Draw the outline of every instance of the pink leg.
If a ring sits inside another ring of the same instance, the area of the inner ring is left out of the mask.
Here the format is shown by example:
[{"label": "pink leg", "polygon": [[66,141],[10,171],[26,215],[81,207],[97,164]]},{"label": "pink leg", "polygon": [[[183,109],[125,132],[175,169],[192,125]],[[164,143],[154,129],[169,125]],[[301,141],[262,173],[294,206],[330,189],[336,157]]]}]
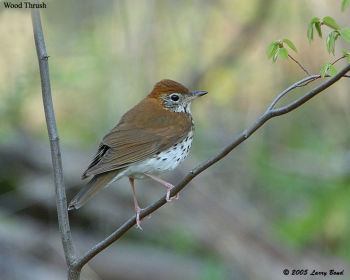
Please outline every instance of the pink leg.
[{"label": "pink leg", "polygon": [[170,192],[173,187],[174,189],[174,186],[170,183],[154,175],[149,174],[145,173],[143,173],[147,176],[151,178],[165,186],[167,189],[166,199],[168,203],[169,202],[172,201],[173,198],[178,199],[179,199],[179,193],[177,193],[175,197],[170,198]]},{"label": "pink leg", "polygon": [[134,180],[133,178],[129,178],[129,181],[131,185],[133,193],[134,204],[136,213],[136,220],[137,228],[141,229],[142,231],[141,225],[140,227],[141,222],[140,217],[140,210],[141,212],[142,208],[140,208],[137,200],[136,195],[134,184]]}]

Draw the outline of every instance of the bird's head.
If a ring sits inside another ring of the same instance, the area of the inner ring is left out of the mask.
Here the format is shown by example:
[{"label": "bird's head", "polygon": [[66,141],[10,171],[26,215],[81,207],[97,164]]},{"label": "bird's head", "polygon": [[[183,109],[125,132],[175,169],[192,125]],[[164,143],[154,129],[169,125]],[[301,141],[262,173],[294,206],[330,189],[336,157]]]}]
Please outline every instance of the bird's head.
[{"label": "bird's head", "polygon": [[179,83],[169,79],[165,79],[155,84],[154,88],[148,96],[150,98],[155,98],[163,105],[165,109],[175,112],[181,112],[190,113],[190,105],[193,100],[208,93],[205,91],[196,91],[190,92],[186,87]]}]

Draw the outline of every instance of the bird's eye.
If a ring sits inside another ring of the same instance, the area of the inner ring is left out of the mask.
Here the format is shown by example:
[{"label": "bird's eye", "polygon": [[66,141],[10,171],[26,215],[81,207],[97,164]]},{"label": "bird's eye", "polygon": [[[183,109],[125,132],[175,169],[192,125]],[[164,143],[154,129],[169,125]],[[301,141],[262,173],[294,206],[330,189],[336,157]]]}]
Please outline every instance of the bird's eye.
[{"label": "bird's eye", "polygon": [[172,101],[178,101],[179,99],[179,95],[177,94],[172,94],[170,97]]}]

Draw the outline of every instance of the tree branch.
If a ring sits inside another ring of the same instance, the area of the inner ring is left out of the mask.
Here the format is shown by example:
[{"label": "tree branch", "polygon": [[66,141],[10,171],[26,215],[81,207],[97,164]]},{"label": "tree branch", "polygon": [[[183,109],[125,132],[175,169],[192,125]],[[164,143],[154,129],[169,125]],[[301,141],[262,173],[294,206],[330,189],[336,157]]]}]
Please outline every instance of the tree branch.
[{"label": "tree branch", "polygon": [[308,82],[311,82],[321,77],[320,75],[314,75],[305,78],[295,83],[280,93],[270,105],[268,108],[268,110],[274,109],[273,108],[279,100],[289,92],[297,87],[299,87],[304,86],[308,84]]},{"label": "tree branch", "polygon": [[[287,93],[308,81],[313,81],[320,76],[316,75],[305,78],[297,82],[279,94],[264,113],[247,129],[244,131],[233,141],[216,154],[190,171],[184,179],[171,190],[170,195],[172,197],[182,190],[190,181],[202,172],[223,158],[234,149],[248,138],[268,120],[274,117],[282,115],[292,111],[332,85],[345,75],[350,69],[350,64],[349,64],[328,80],[313,89],[295,101],[285,106],[279,108],[273,109],[276,103]],[[131,228],[136,224],[136,215],[134,215],[109,236],[94,246],[74,262],[73,266],[80,269],[89,261],[100,252],[116,241]],[[167,203],[165,194],[162,198],[145,208],[140,214],[140,218],[143,218],[149,215]]]},{"label": "tree branch", "polygon": [[[48,134],[50,142],[51,155],[54,175],[55,190],[58,219],[60,233],[67,265],[70,269],[75,257],[74,250],[70,228],[67,207],[67,203],[64,180],[58,132],[57,131],[56,123],[52,99],[50,81],[48,60],[39,11],[33,8],[31,14],[32,18],[33,30],[40,72],[42,95]],[[79,273],[69,269],[69,275],[69,279],[79,279]]]},{"label": "tree branch", "polygon": [[292,59],[309,77],[311,75],[301,63],[295,59],[289,54],[288,53],[288,57]]},{"label": "tree branch", "polygon": [[337,62],[347,57],[343,55],[344,56],[340,57],[330,64],[333,65],[337,63]]}]

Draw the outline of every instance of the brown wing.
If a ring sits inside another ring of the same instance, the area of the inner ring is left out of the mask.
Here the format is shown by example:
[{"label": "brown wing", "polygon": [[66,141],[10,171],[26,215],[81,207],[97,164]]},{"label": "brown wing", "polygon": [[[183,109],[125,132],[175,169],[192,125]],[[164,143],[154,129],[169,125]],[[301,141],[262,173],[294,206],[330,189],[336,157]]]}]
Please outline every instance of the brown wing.
[{"label": "brown wing", "polygon": [[158,152],[164,151],[185,138],[192,127],[192,121],[190,116],[184,113],[176,113],[163,109],[155,98],[146,98],[124,115],[118,125],[111,130],[103,139],[100,145],[97,153],[93,160],[83,175],[83,178],[126,167],[134,163],[140,162],[154,155]]}]

